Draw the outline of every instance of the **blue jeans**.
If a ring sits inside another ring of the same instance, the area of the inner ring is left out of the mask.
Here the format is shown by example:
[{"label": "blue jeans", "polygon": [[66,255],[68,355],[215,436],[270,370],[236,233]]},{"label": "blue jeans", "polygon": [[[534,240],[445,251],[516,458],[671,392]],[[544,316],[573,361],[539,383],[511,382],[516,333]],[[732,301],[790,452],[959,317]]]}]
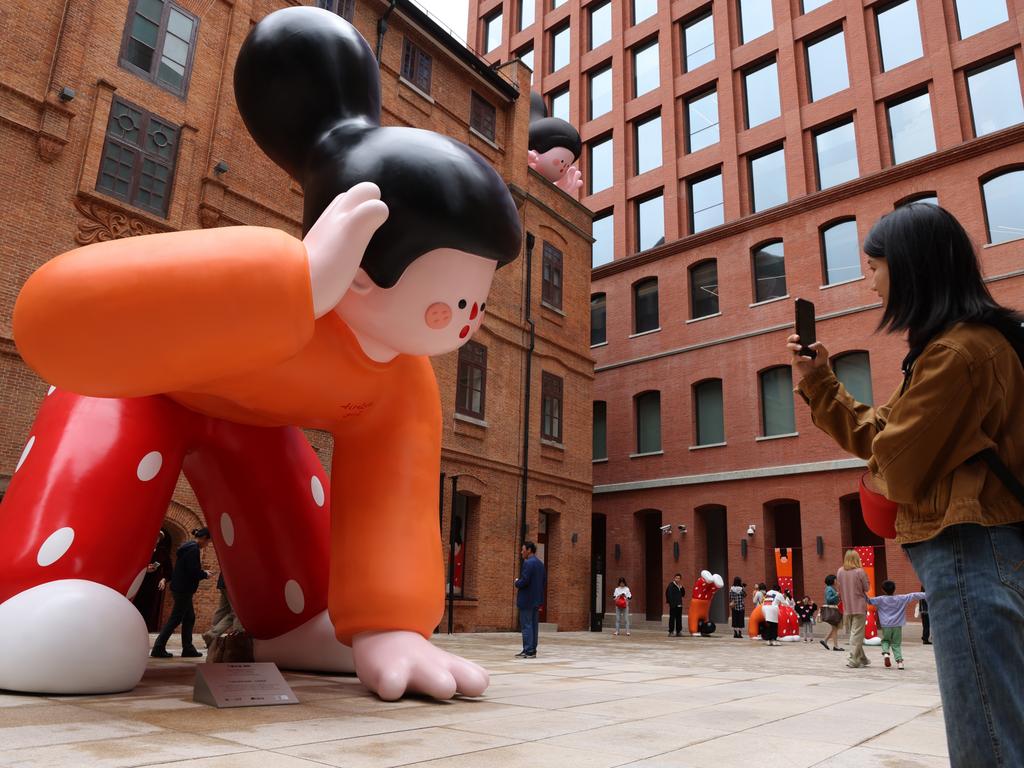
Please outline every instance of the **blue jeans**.
[{"label": "blue jeans", "polygon": [[942,699],[950,759],[953,768],[981,766],[996,768],[1018,768],[1024,765],[1024,735],[1020,729],[1024,705],[1024,524],[987,527],[965,523],[947,528],[933,539],[905,547],[928,595],[929,617],[935,630],[934,645],[939,686]]},{"label": "blue jeans", "polygon": [[539,610],[538,606],[533,608],[520,608],[519,611],[523,642],[523,653],[530,654],[535,654],[537,650],[539,621],[538,616]]}]

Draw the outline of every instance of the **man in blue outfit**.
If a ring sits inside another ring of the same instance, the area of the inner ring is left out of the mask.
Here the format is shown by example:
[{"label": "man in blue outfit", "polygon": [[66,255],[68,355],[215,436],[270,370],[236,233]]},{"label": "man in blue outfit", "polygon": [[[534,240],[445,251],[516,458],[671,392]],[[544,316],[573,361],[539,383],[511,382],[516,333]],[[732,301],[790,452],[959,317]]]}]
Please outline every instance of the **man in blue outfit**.
[{"label": "man in blue outfit", "polygon": [[515,656],[521,658],[535,658],[538,640],[538,618],[539,608],[543,602],[546,582],[546,573],[544,565],[536,556],[536,543],[527,540],[521,547],[521,556],[523,560],[521,575],[514,583],[518,591],[517,600],[523,639],[523,650]]}]

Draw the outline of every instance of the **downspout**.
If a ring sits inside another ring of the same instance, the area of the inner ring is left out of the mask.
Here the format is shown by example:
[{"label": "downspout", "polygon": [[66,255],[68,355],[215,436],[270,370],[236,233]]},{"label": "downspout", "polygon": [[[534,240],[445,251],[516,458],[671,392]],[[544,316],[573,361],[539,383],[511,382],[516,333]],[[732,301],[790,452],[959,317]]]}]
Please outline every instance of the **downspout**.
[{"label": "downspout", "polygon": [[391,0],[389,7],[382,17],[378,21],[377,28],[378,34],[376,50],[376,57],[379,66],[381,60],[384,36],[388,28],[388,18],[395,8],[398,0]]},{"label": "downspout", "polygon": [[532,233],[526,232],[526,280],[523,303],[526,313],[526,322],[529,327],[529,345],[527,349],[523,414],[523,430],[520,522],[519,545],[526,540],[527,524],[526,520],[527,510],[528,468],[529,447],[530,443],[532,363],[532,358],[535,347],[535,324],[532,318],[532,300],[531,296],[532,278],[532,255],[535,239]]}]

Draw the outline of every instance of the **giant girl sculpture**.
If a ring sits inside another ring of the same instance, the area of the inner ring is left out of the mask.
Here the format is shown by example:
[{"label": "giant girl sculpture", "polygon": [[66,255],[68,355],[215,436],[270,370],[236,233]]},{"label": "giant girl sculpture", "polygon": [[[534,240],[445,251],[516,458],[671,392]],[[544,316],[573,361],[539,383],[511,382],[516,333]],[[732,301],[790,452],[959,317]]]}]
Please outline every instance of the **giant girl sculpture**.
[{"label": "giant girl sculpture", "polygon": [[576,128],[564,120],[554,117],[548,117],[546,107],[542,95],[532,91],[531,96],[530,123],[528,147],[528,165],[564,191],[573,195],[583,185],[582,174],[574,163],[579,158],[582,148],[581,138]]},{"label": "giant girl sculpture", "polygon": [[[204,510],[238,617],[256,638],[256,657],[292,668],[354,672],[384,700],[417,691],[436,697],[481,694],[489,682],[484,669],[434,647],[427,639],[443,613],[444,583],[437,518],[441,422],[438,390],[428,356],[458,349],[480,325],[494,271],[518,255],[522,228],[503,179],[480,157],[459,142],[425,130],[381,126],[377,61],[361,36],[338,15],[306,6],[274,12],[256,25],[241,49],[235,71],[235,94],[244,122],[260,147],[305,188],[304,239],[261,227],[235,227],[139,237],[86,246],[50,260],[27,281],[16,303],[13,332],[24,360],[51,384],[0,510],[0,535],[9,553],[0,564],[0,688],[49,693],[96,693],[132,689],[145,669],[149,641],[140,615],[126,597],[140,584],[147,558],[182,466]],[[298,426],[329,430],[335,438],[331,486]]]}]

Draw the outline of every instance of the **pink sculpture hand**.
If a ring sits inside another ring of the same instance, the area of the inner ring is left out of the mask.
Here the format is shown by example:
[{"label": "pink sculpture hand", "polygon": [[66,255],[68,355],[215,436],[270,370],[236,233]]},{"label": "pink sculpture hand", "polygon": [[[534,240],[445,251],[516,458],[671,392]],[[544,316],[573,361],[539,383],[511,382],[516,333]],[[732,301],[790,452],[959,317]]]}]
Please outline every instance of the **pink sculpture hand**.
[{"label": "pink sculpture hand", "polygon": [[534,150],[528,150],[528,166],[537,170],[539,162],[539,153]]},{"label": "pink sculpture hand", "polygon": [[577,190],[581,188],[583,184],[581,171],[574,165],[568,168],[560,179],[555,184],[564,191],[570,194],[574,194]]},{"label": "pink sculpture hand", "polygon": [[359,267],[369,240],[389,215],[388,207],[380,200],[380,189],[371,182],[362,182],[336,197],[315,222],[303,240],[308,258],[313,298],[314,316],[318,318],[333,310],[348,290]]},{"label": "pink sculpture hand", "polygon": [[418,692],[440,699],[450,699],[457,693],[467,696],[480,696],[490,683],[488,673],[480,666],[436,647],[417,633],[406,631],[376,631],[357,634],[353,639],[352,647],[356,673],[363,684],[384,700],[396,700],[408,692]]}]

